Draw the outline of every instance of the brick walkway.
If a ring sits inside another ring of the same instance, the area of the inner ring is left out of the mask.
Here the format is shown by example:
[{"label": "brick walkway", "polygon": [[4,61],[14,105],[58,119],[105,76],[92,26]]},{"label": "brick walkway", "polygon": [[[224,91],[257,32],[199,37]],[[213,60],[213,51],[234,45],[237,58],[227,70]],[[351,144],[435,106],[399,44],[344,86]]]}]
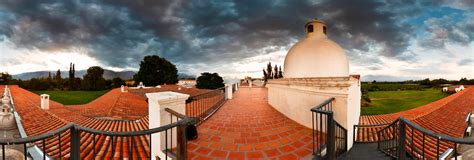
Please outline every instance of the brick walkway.
[{"label": "brick walkway", "polygon": [[311,158],[311,150],[312,146],[311,141],[311,129],[302,126],[291,120],[280,113],[267,103],[267,88],[240,88],[234,95],[234,99],[227,101],[225,105],[209,119],[198,127],[199,139],[192,141],[188,144],[189,159],[303,159],[307,159]]}]

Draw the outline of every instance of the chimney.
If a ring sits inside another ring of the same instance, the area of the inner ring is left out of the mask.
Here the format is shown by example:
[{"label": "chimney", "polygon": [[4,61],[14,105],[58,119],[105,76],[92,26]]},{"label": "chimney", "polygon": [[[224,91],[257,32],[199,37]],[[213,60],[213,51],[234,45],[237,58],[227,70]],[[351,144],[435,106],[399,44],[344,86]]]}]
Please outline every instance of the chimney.
[{"label": "chimney", "polygon": [[125,88],[124,85],[121,85],[121,91],[122,93],[125,92]]},{"label": "chimney", "polygon": [[42,94],[41,96],[40,94],[41,102],[41,109],[48,110],[49,110],[49,98],[50,98],[48,94]]}]

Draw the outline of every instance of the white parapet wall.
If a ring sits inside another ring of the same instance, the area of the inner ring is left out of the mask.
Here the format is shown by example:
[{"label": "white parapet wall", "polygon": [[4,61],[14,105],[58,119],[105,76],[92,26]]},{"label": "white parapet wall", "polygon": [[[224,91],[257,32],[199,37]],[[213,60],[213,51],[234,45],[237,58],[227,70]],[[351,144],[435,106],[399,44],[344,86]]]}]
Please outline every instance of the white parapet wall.
[{"label": "white parapet wall", "polygon": [[[168,108],[173,110],[184,115],[186,111],[185,106],[185,102],[189,97],[189,95],[175,92],[158,92],[156,93],[147,93],[146,95],[148,99],[148,103],[149,105],[148,109],[149,115],[149,129],[156,128],[161,126],[166,125],[171,123],[170,118],[171,114],[164,109]],[[152,148],[151,152],[153,156],[151,157],[153,158],[157,156],[161,159],[165,159],[165,155],[162,151],[165,147],[165,133],[156,133],[152,135],[152,143],[151,141]],[[171,140],[173,145],[172,147],[176,147],[177,142],[175,138]],[[172,136],[176,137],[176,126],[173,130]]]},{"label": "white parapet wall", "polygon": [[349,150],[352,146],[353,138],[353,126],[359,122],[360,112],[360,80],[352,77],[326,77],[324,78],[288,78],[272,80],[269,80],[266,86],[268,89],[268,101],[271,106],[289,118],[309,128],[312,128],[312,117],[310,109],[332,97],[336,98],[333,104],[334,119],[345,128],[346,128],[348,133],[347,138]]}]

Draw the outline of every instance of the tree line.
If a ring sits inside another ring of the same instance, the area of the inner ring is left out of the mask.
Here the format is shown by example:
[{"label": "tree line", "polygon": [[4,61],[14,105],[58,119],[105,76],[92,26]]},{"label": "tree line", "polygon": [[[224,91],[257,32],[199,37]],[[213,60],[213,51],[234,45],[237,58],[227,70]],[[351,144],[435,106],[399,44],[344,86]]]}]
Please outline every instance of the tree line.
[{"label": "tree line", "polygon": [[263,78],[265,82],[269,79],[276,79],[283,78],[283,72],[281,68],[281,66],[277,66],[276,64],[273,68],[271,62],[269,62],[266,68],[263,68]]},{"label": "tree line", "polygon": [[[86,74],[82,77],[75,77],[75,64],[70,63],[69,71],[69,75],[67,78],[63,78],[59,69],[58,69],[56,73],[49,73],[47,77],[33,78],[29,80],[22,80],[12,79],[12,76],[7,73],[0,73],[0,84],[18,85],[23,88],[30,90],[103,90],[117,88],[126,84],[124,80],[118,77],[109,80],[103,79],[104,69],[98,66],[95,66],[88,68]],[[140,63],[139,71],[134,75],[132,80],[135,82],[134,87],[141,82],[146,86],[154,86],[166,84],[174,84],[178,83],[178,72],[175,65],[164,58],[154,55],[149,56],[145,56],[143,60]],[[206,72],[201,74],[198,78],[196,87],[202,89],[216,89],[224,86],[223,78],[216,73],[210,73]]]},{"label": "tree line", "polygon": [[75,77],[75,64],[70,63],[69,77],[63,78],[59,69],[54,73],[49,72],[48,77],[33,78],[29,80],[20,80],[12,79],[6,84],[13,84],[18,85],[23,88],[30,90],[68,90],[72,91],[77,90],[102,90],[120,87],[121,85],[125,85],[125,81],[118,77],[111,80],[107,80],[103,78],[104,69],[98,66],[94,66],[87,69],[87,73],[81,78],[79,77]]}]

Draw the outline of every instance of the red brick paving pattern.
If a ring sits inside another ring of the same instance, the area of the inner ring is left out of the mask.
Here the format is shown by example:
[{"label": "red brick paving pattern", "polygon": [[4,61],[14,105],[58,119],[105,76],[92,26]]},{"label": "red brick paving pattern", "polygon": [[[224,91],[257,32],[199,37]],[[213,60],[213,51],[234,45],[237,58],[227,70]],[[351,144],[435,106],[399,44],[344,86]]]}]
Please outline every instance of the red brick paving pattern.
[{"label": "red brick paving pattern", "polygon": [[192,141],[188,144],[189,159],[293,159],[310,158],[312,145],[311,129],[304,127],[289,119],[269,105],[267,101],[267,89],[263,88],[240,88],[239,91],[235,92],[234,99],[228,100],[224,106],[209,119],[198,127],[199,139]]}]

